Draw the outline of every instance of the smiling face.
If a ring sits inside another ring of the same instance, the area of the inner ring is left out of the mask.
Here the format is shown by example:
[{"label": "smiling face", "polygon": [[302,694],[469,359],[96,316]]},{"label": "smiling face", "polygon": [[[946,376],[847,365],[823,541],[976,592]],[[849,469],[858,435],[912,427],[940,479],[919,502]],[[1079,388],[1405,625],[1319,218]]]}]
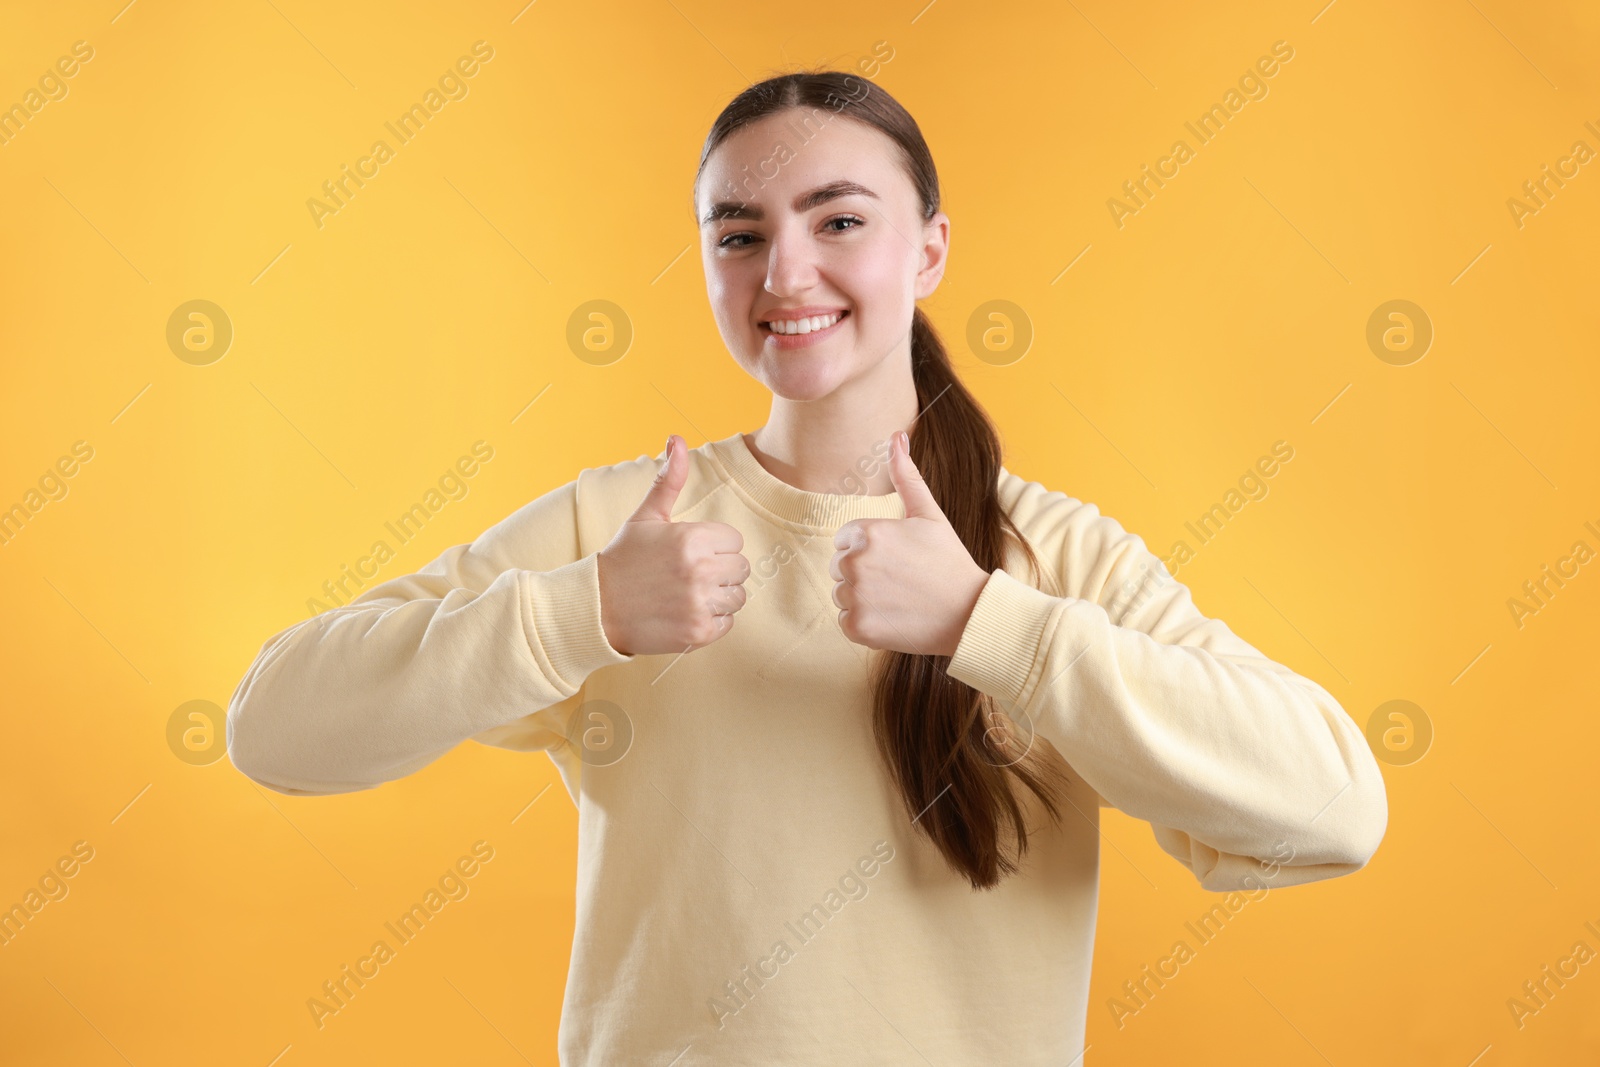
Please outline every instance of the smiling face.
[{"label": "smiling face", "polygon": [[[894,141],[874,128],[829,112],[788,110],[743,127],[721,143],[706,162],[695,199],[709,299],[724,343],[743,368],[780,397],[801,401],[821,399],[851,382],[869,382],[875,371],[909,361],[909,333],[916,300],[931,295],[941,278],[948,242],[948,217],[939,212],[925,224],[918,199]],[[767,325],[774,318],[805,321],[804,333],[777,333]],[[812,137],[801,144],[801,129]]]}]

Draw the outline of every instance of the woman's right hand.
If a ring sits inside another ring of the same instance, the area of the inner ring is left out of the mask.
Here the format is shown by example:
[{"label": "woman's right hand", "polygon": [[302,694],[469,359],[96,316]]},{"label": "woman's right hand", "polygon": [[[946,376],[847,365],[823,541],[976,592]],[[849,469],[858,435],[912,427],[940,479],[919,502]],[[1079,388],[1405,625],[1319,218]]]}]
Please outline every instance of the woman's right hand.
[{"label": "woman's right hand", "polygon": [[746,598],[743,583],[752,569],[742,553],[743,539],[737,528],[721,522],[673,522],[670,511],[687,478],[687,447],[675,433],[667,441],[667,459],[642,503],[598,556],[602,627],[611,648],[626,655],[679,653],[711,643],[727,633]]}]

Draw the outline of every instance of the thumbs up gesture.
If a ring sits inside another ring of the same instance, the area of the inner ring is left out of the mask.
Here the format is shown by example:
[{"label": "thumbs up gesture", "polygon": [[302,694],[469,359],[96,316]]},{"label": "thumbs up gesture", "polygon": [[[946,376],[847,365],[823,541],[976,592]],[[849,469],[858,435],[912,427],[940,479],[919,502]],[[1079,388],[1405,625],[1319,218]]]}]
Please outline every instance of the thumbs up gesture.
[{"label": "thumbs up gesture", "polygon": [[836,581],[832,599],[840,610],[838,622],[847,639],[870,648],[938,656],[953,656],[972,610],[990,575],[977,565],[944,514],[909,456],[909,440],[903,430],[894,435],[890,460],[890,477],[907,510],[905,519],[863,518],[845,524],[837,531],[829,575]]},{"label": "thumbs up gesture", "polygon": [[737,528],[721,522],[673,522],[672,508],[686,481],[688,466],[686,447],[676,433],[668,438],[666,459],[645,498],[598,556],[602,627],[607,640],[616,651],[629,655],[685,652],[717,640],[731,630],[735,614],[747,601],[743,583],[752,570],[742,553],[743,539]]}]

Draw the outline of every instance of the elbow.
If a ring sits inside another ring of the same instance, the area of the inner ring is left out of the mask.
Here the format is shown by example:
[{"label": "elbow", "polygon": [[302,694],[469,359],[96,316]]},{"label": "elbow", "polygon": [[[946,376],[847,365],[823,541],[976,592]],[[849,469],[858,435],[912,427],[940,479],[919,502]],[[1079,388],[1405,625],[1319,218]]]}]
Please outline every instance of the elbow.
[{"label": "elbow", "polygon": [[1344,806],[1343,817],[1337,824],[1342,832],[1338,835],[1345,855],[1338,858],[1358,869],[1364,867],[1376,853],[1386,833],[1388,821],[1387,789],[1378,762],[1364,743],[1358,751],[1358,758],[1351,770],[1351,786],[1343,798],[1330,805],[1330,810]]},{"label": "elbow", "polygon": [[1386,833],[1388,821],[1388,809],[1386,787],[1381,775],[1374,765],[1370,778],[1362,789],[1356,815],[1351,821],[1344,860],[1358,869],[1365,866],[1376,853]]},{"label": "elbow", "polygon": [[377,783],[354,783],[326,782],[304,777],[304,769],[296,767],[293,760],[285,759],[279,749],[260,728],[259,715],[249,713],[237,694],[225,713],[226,748],[229,760],[237,771],[258,785],[287,796],[320,796],[359,791]]},{"label": "elbow", "polygon": [[245,729],[246,718],[240,695],[236,692],[226,711],[225,722],[225,746],[230,763],[244,776],[262,785],[273,787],[264,770],[265,756],[262,745],[257,744],[254,731]]},{"label": "elbow", "polygon": [[246,714],[242,704],[236,696],[227,709],[226,718],[226,748],[229,761],[239,773],[259,785],[286,795],[292,795],[296,790],[281,782],[272,758],[270,748],[254,727],[254,718]]},{"label": "elbow", "polygon": [[[1281,829],[1294,857],[1286,862],[1318,868],[1339,874],[1352,873],[1365,867],[1377,853],[1388,828],[1387,789],[1379,763],[1364,738],[1340,710],[1342,738],[1337,757],[1317,766],[1327,769],[1314,776],[1323,782],[1322,791],[1301,798],[1302,809],[1295,822]],[[1313,805],[1319,805],[1309,819],[1303,812]]]},{"label": "elbow", "polygon": [[1288,886],[1346,876],[1366,867],[1377,851],[1387,830],[1388,810],[1385,786],[1374,762],[1369,773],[1357,772],[1334,800],[1309,819],[1278,826],[1270,843],[1264,840],[1242,853],[1250,858],[1248,868],[1233,869],[1221,864],[1215,871],[1197,870],[1207,889],[1238,888],[1237,881],[1247,877],[1271,886]]},{"label": "elbow", "polygon": [[1333,803],[1333,809],[1347,804],[1342,824],[1345,852],[1344,861],[1352,864],[1355,871],[1365,867],[1377,852],[1386,833],[1389,819],[1387,788],[1379,762],[1363,736],[1358,735],[1346,760],[1351,786],[1344,798]]},{"label": "elbow", "polygon": [[1386,786],[1374,760],[1370,765],[1353,775],[1349,786],[1310,823],[1306,850],[1309,854],[1292,861],[1325,866],[1343,873],[1353,873],[1365,867],[1375,855],[1386,833],[1388,821],[1388,808]]},{"label": "elbow", "polygon": [[282,680],[283,658],[291,652],[299,636],[307,632],[303,623],[276,634],[263,647],[232,694],[225,715],[225,746],[230,763],[244,776],[260,786],[287,796],[318,796],[359,791],[381,784],[377,781],[332,780],[317,771],[318,765],[327,763],[317,757],[334,747],[310,734],[311,721],[290,711],[303,702],[302,695],[285,687]]}]

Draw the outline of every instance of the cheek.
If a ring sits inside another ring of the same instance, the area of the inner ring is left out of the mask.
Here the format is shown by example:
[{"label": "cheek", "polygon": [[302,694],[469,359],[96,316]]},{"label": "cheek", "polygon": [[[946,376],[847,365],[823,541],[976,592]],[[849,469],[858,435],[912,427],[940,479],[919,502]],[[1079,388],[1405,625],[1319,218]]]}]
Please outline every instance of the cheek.
[{"label": "cheek", "polygon": [[729,300],[749,297],[753,291],[760,290],[765,280],[766,262],[758,257],[746,255],[726,258],[712,257],[705,260],[705,270],[710,292],[714,295]]},{"label": "cheek", "polygon": [[742,301],[748,306],[748,295],[736,269],[732,269],[726,264],[712,262],[705,264],[705,271],[708,299],[715,318],[724,329],[742,320],[744,315],[739,306]]},{"label": "cheek", "polygon": [[874,240],[860,242],[842,253],[839,266],[854,291],[868,307],[902,302],[909,289],[907,279],[911,273],[906,246],[897,235],[881,227]]}]

